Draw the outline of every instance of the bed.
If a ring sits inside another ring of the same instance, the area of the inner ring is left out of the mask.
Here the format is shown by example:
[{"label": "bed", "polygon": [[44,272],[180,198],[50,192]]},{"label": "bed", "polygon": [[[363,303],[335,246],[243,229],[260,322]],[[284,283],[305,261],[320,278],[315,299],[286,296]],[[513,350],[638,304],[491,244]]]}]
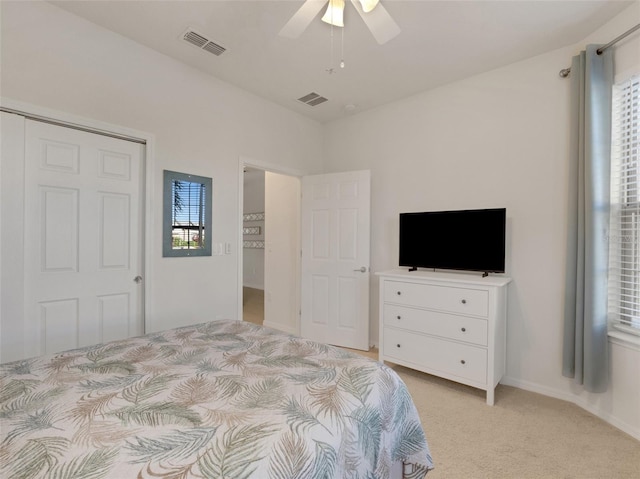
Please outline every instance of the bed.
[{"label": "bed", "polygon": [[248,323],[236,321],[216,321],[0,365],[0,478],[134,478],[317,479],[348,478],[371,479],[422,478],[433,466],[419,417],[404,383],[390,368],[376,361],[335,347],[313,342]]}]

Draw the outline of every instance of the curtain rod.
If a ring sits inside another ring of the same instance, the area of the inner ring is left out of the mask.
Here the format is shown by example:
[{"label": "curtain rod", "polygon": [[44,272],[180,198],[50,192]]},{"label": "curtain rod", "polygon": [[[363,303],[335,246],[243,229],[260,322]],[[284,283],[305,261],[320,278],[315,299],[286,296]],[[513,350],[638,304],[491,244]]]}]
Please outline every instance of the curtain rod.
[{"label": "curtain rod", "polygon": [[[598,55],[602,54],[606,50],[615,44],[629,35],[640,29],[640,24],[638,24],[633,27],[617,37],[605,45],[597,49],[596,51]],[[560,70],[559,75],[562,79],[568,77],[571,71],[571,67]]]}]

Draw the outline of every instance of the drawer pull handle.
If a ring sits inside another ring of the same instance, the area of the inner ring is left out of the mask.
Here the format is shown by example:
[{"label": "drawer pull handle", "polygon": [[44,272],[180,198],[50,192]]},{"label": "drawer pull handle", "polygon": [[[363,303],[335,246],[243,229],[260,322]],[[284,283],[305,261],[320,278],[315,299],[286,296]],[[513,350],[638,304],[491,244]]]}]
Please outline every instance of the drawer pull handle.
[{"label": "drawer pull handle", "polygon": [[467,300],[466,302],[466,299],[462,299],[461,302],[462,304],[466,304]]},{"label": "drawer pull handle", "polygon": [[466,328],[462,327],[461,330],[462,332],[466,332]]},{"label": "drawer pull handle", "polygon": [[398,314],[397,319],[400,320],[401,318],[400,314],[399,316]]},{"label": "drawer pull handle", "polygon": [[464,359],[460,361],[462,363],[460,364],[464,364],[462,365],[466,364],[466,362]]},{"label": "drawer pull handle", "polygon": [[402,347],[401,346],[398,342],[397,347],[398,348]]},{"label": "drawer pull handle", "polygon": [[401,291],[397,291],[397,295],[401,295]]}]

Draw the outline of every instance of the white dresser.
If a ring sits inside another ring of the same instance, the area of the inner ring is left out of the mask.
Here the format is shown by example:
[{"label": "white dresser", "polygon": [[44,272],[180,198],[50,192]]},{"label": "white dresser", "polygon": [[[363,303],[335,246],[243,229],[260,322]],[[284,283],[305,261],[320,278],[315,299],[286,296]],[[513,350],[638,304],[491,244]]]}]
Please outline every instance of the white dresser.
[{"label": "white dresser", "polygon": [[453,272],[411,271],[398,269],[377,273],[380,278],[380,361],[387,361],[485,390],[487,404],[493,405],[495,388],[505,372],[507,289],[510,278],[502,276],[486,276]]}]

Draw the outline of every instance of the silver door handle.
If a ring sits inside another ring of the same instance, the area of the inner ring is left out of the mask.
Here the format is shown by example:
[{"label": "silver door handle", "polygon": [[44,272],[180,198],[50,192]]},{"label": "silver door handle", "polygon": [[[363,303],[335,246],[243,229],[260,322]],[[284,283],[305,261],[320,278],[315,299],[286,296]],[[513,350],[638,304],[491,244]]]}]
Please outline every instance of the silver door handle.
[{"label": "silver door handle", "polygon": [[367,272],[367,268],[363,266],[364,267],[362,267],[358,269],[354,269],[353,271],[356,272],[366,273]]},{"label": "silver door handle", "polygon": [[143,279],[142,276],[139,275],[135,277],[133,281],[138,284],[142,282]]}]

